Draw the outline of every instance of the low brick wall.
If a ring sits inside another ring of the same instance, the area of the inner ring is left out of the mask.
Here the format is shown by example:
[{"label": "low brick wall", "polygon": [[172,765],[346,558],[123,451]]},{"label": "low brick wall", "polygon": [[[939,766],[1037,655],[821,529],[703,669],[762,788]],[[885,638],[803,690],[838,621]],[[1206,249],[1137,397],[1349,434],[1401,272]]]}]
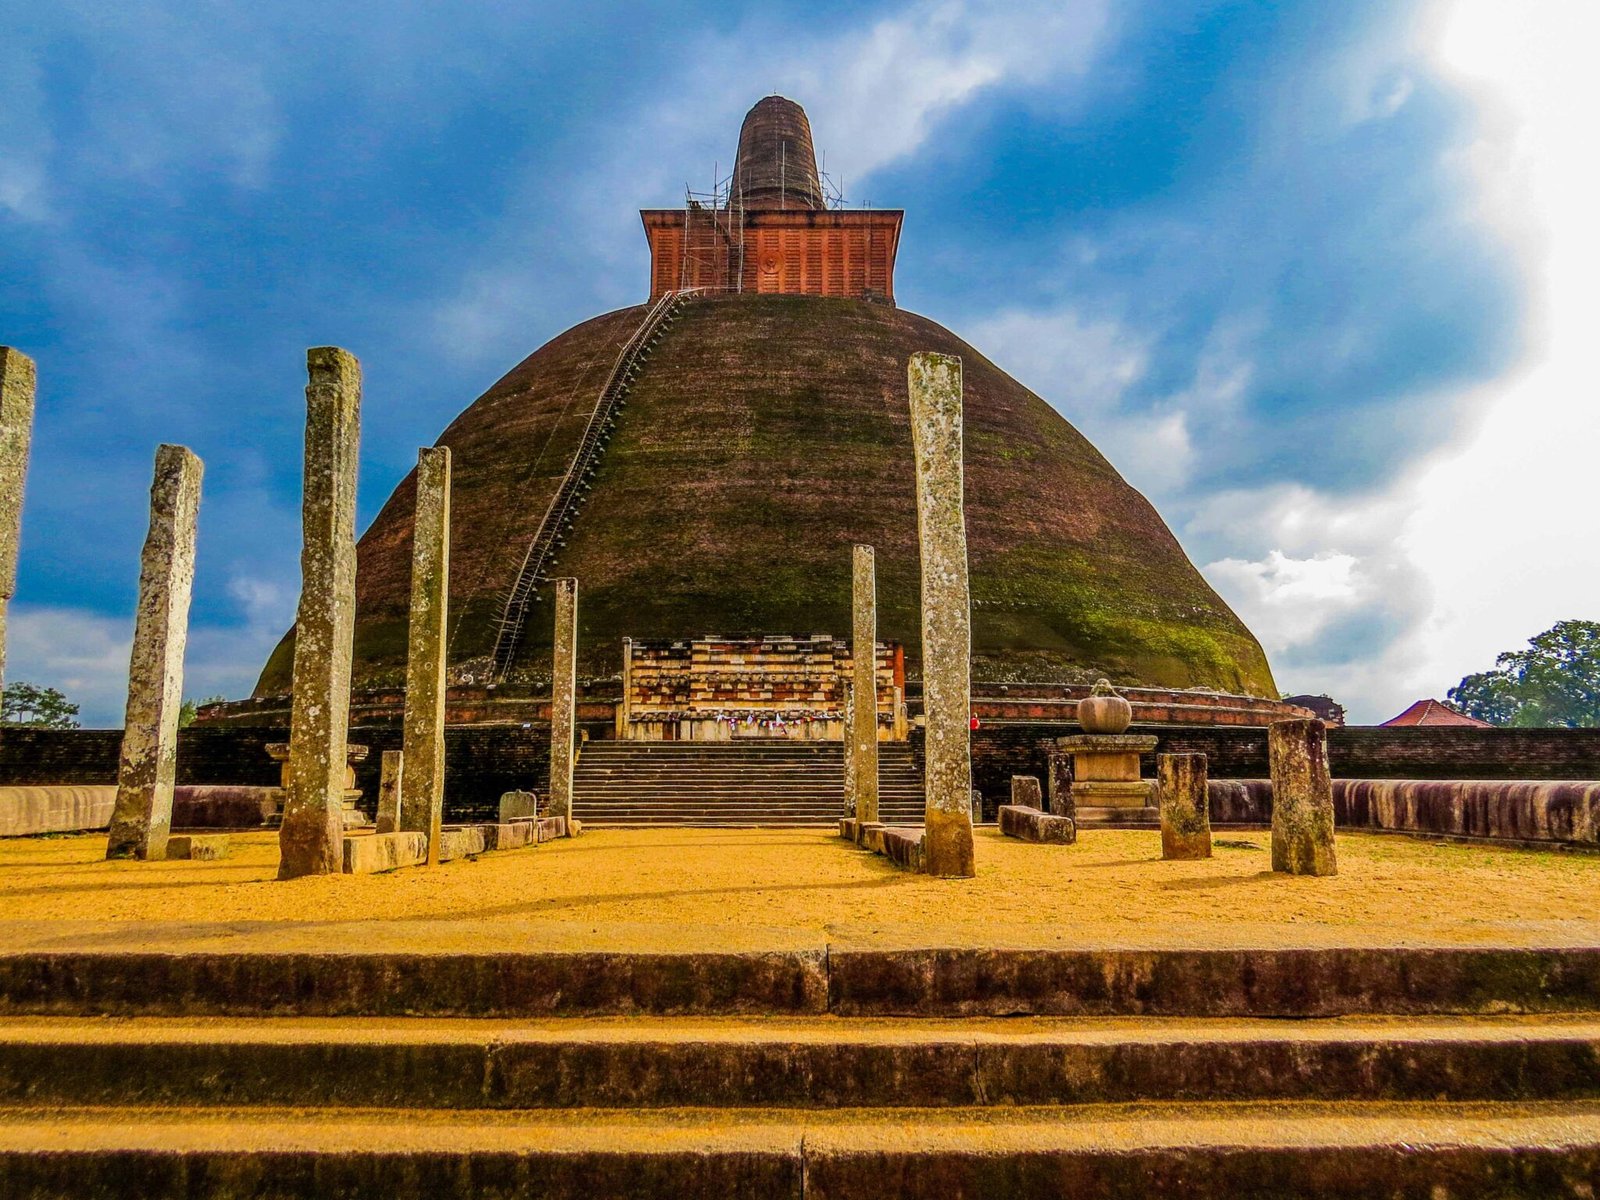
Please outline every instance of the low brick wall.
[{"label": "low brick wall", "polygon": [[[498,798],[504,791],[520,789],[547,792],[549,772],[549,724],[531,721],[525,724],[453,726],[446,729],[446,818],[457,823],[498,819]],[[61,730],[8,728],[0,731],[0,787],[55,785],[115,785],[122,731],[118,730]],[[287,729],[270,727],[209,726],[180,730],[177,759],[177,784],[273,787],[280,782],[280,766],[266,755],[266,743],[287,740]],[[371,747],[367,759],[357,766],[357,785],[363,791],[362,806],[369,816],[375,814],[382,750],[401,748],[403,731],[397,726],[351,727],[349,740]],[[580,729],[595,738],[609,735],[609,722],[581,721]]]},{"label": "low brick wall", "polygon": [[[1512,841],[1600,845],[1600,782],[1584,781],[1334,779],[1333,792],[1336,825],[1342,828],[1385,830]],[[1214,823],[1271,824],[1272,786],[1270,779],[1247,780],[1214,780],[1209,783],[1211,819]]]}]

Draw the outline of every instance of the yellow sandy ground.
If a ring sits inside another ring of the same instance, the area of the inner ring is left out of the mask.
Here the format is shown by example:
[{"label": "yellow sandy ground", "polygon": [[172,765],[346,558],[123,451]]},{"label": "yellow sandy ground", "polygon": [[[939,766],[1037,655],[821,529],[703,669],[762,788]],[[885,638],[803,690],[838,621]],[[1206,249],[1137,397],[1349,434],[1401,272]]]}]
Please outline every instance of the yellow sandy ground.
[{"label": "yellow sandy ground", "polygon": [[1216,855],[1208,861],[1163,862],[1152,832],[1090,831],[1072,848],[1024,844],[980,830],[977,879],[951,882],[910,875],[819,830],[592,830],[577,839],[389,875],[275,881],[277,842],[273,834],[232,835],[232,855],[224,862],[106,863],[103,835],[0,841],[0,949],[84,938],[121,945],[153,938],[164,927],[194,923],[275,923],[211,931],[204,940],[249,935],[262,945],[364,948],[428,946],[710,949],[850,945],[1158,946],[1407,945],[1600,945],[1596,898],[1600,857],[1438,844],[1398,837],[1344,833],[1338,841],[1340,874],[1333,878],[1294,878],[1270,873],[1267,833],[1219,833]]}]

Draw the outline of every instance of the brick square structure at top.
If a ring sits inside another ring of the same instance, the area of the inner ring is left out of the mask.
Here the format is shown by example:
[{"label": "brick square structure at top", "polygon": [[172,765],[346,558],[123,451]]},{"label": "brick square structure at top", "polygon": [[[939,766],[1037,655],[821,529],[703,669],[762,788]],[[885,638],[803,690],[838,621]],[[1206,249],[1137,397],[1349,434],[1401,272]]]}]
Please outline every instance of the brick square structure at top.
[{"label": "brick square structure at top", "polygon": [[808,119],[799,104],[774,94],[759,101],[744,118],[734,170],[726,190],[708,205],[691,199],[685,208],[640,211],[651,249],[651,299],[679,289],[832,296],[893,302],[893,271],[904,211],[828,209],[819,177]]}]

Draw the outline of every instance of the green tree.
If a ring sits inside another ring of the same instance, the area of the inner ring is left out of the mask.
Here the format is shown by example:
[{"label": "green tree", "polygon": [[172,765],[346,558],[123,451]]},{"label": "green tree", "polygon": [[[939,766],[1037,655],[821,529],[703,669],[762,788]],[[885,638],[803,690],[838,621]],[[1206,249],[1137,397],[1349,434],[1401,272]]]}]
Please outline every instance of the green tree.
[{"label": "green tree", "polygon": [[63,693],[56,689],[19,681],[5,685],[0,705],[0,724],[68,729],[80,727],[77,718],[79,706],[69,701]]},{"label": "green tree", "polygon": [[1525,727],[1600,727],[1600,622],[1566,620],[1531,639],[1529,649],[1500,653],[1493,670],[1470,675],[1448,693],[1449,699],[1468,714],[1498,725]]},{"label": "green tree", "polygon": [[200,707],[224,701],[227,697],[220,695],[213,695],[196,700],[192,698],[184,699],[180,707],[179,728],[186,728],[196,720]]}]

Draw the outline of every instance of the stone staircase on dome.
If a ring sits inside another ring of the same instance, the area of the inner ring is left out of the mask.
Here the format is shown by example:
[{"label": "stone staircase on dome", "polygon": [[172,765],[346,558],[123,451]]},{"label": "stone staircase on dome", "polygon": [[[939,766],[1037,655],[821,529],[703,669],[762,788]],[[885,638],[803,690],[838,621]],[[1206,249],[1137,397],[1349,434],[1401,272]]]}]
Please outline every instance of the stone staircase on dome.
[{"label": "stone staircase on dome", "polygon": [[[585,743],[576,769],[573,812],[586,826],[651,825],[698,826],[835,826],[843,811],[843,746],[838,742],[743,741],[728,743],[607,740]],[[880,812],[886,824],[921,825],[924,801],[922,774],[909,744],[880,742]]]}]

